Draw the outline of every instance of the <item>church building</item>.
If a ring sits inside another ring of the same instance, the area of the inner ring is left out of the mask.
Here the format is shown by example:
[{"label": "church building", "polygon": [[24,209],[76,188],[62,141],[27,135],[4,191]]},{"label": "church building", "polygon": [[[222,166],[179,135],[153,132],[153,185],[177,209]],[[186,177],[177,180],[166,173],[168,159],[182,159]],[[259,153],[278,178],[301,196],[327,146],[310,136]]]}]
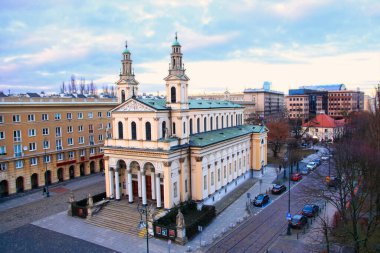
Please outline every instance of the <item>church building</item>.
[{"label": "church building", "polygon": [[238,181],[247,180],[252,174],[253,170],[261,170],[267,163],[267,130],[265,126],[249,125],[243,125],[243,107],[228,101],[212,100],[189,99],[189,78],[186,74],[182,57],[181,46],[176,36],[171,48],[169,71],[165,78],[166,98],[148,98],[139,96],[139,82],[135,80],[135,76],[132,66],[131,54],[127,47],[123,50],[122,67],[117,87],[118,100],[120,104],[111,111],[112,125],[112,138],[107,139],[104,146],[106,191],[107,197],[118,200],[125,198],[131,203],[141,201],[144,205],[153,201],[156,207],[168,209],[184,201],[191,199],[202,203],[227,190],[236,187]]}]

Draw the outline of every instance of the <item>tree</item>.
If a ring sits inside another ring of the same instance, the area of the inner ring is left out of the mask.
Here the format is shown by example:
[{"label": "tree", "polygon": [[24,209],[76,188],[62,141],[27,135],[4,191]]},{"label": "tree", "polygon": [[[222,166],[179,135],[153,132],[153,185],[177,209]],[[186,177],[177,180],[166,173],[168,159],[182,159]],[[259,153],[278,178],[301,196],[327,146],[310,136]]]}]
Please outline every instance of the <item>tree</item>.
[{"label": "tree", "polygon": [[269,130],[268,135],[268,143],[270,147],[273,152],[273,157],[278,157],[278,153],[280,152],[282,147],[286,142],[289,137],[289,125],[286,119],[280,119],[279,120],[268,122],[268,124],[266,125]]},{"label": "tree", "polygon": [[70,89],[72,94],[76,94],[77,92],[77,88],[75,75],[73,75],[71,76],[70,85]]},{"label": "tree", "polygon": [[80,82],[79,91],[80,89],[80,94],[84,94],[85,92],[86,87],[85,84],[85,79],[83,78],[81,78]]}]

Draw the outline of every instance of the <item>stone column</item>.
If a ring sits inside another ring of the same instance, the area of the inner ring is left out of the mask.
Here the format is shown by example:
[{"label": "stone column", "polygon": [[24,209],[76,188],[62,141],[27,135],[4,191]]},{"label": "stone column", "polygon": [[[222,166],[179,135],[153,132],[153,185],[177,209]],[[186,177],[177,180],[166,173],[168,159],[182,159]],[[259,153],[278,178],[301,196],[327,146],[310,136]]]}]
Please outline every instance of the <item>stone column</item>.
[{"label": "stone column", "polygon": [[128,170],[127,180],[128,188],[128,199],[129,203],[133,203],[134,202],[133,199],[133,194],[132,179],[132,171],[130,170]]},{"label": "stone column", "polygon": [[151,172],[151,183],[152,199],[155,200],[156,198],[156,194],[155,179],[155,173],[153,172]]},{"label": "stone column", "polygon": [[161,208],[162,204],[161,203],[161,197],[160,182],[160,173],[156,173],[158,174],[155,174],[156,184],[155,183],[156,188],[157,204],[157,208]]},{"label": "stone column", "polygon": [[138,197],[142,197],[141,190],[141,174],[139,170],[138,177]]},{"label": "stone column", "polygon": [[164,208],[168,209],[171,208],[172,208],[173,204],[172,192],[172,188],[171,169],[171,163],[173,162],[169,161],[171,162],[164,162],[164,171],[163,175],[164,181]]},{"label": "stone column", "polygon": [[143,171],[145,170],[141,171],[141,177],[142,181],[141,179],[142,185],[142,203],[143,205],[147,205],[147,201],[146,188],[146,180],[145,171]]},{"label": "stone column", "polygon": [[113,168],[110,168],[109,171],[109,180],[110,194],[110,198],[113,199],[115,195],[114,194],[114,173]]},{"label": "stone column", "polygon": [[119,176],[119,172],[120,168],[116,168],[115,173],[115,187],[116,195],[115,193],[116,200],[120,200],[120,187]]}]

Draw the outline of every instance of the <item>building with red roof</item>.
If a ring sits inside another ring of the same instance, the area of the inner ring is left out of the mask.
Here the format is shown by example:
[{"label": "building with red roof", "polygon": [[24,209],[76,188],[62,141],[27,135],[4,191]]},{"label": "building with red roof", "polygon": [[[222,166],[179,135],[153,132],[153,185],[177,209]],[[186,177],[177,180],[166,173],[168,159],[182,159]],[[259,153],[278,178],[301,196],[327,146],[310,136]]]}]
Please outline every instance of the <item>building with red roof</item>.
[{"label": "building with red roof", "polygon": [[334,141],[334,139],[338,138],[343,135],[344,130],[345,120],[343,119],[339,120],[335,120],[335,119],[325,114],[319,114],[314,118],[306,123],[302,125],[303,130],[306,131],[307,135],[320,141],[324,140],[327,141]]}]

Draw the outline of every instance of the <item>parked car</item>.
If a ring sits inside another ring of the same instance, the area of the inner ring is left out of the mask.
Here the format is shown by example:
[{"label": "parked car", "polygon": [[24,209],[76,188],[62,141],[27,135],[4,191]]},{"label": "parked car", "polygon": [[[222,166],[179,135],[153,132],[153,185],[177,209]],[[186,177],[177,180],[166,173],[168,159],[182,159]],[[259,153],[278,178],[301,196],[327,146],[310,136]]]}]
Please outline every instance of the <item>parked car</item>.
[{"label": "parked car", "polygon": [[298,215],[294,215],[291,220],[291,227],[294,228],[299,228],[299,229],[303,228],[304,225],[307,224],[307,217],[301,214],[296,214]]},{"label": "parked car", "polygon": [[313,161],[314,162],[318,165],[317,166],[321,165],[321,159],[318,158]]},{"label": "parked car", "polygon": [[328,157],[330,156],[324,155],[322,157],[321,155],[321,160],[326,161],[330,158]]},{"label": "parked car", "polygon": [[317,166],[318,165],[314,162],[309,162],[306,167],[310,170],[314,170]]},{"label": "parked car", "polygon": [[340,178],[334,177],[330,177],[329,181],[327,183],[329,187],[337,187],[341,182]]},{"label": "parked car", "polygon": [[291,180],[294,181],[300,181],[302,179],[302,175],[299,173],[293,173],[291,176]]},{"label": "parked car", "polygon": [[319,210],[319,206],[314,204],[306,204],[302,210],[301,214],[307,217],[314,217],[317,213],[318,215]]},{"label": "parked car", "polygon": [[309,169],[305,167],[305,168],[302,169],[300,173],[303,175],[308,175],[309,173]]},{"label": "parked car", "polygon": [[265,194],[260,194],[256,196],[253,202],[254,206],[263,206],[268,203],[270,198],[269,199],[269,195]]},{"label": "parked car", "polygon": [[279,185],[277,184],[273,186],[272,191],[271,189],[272,194],[281,194],[281,193],[286,191],[286,189],[287,189],[285,185]]}]

